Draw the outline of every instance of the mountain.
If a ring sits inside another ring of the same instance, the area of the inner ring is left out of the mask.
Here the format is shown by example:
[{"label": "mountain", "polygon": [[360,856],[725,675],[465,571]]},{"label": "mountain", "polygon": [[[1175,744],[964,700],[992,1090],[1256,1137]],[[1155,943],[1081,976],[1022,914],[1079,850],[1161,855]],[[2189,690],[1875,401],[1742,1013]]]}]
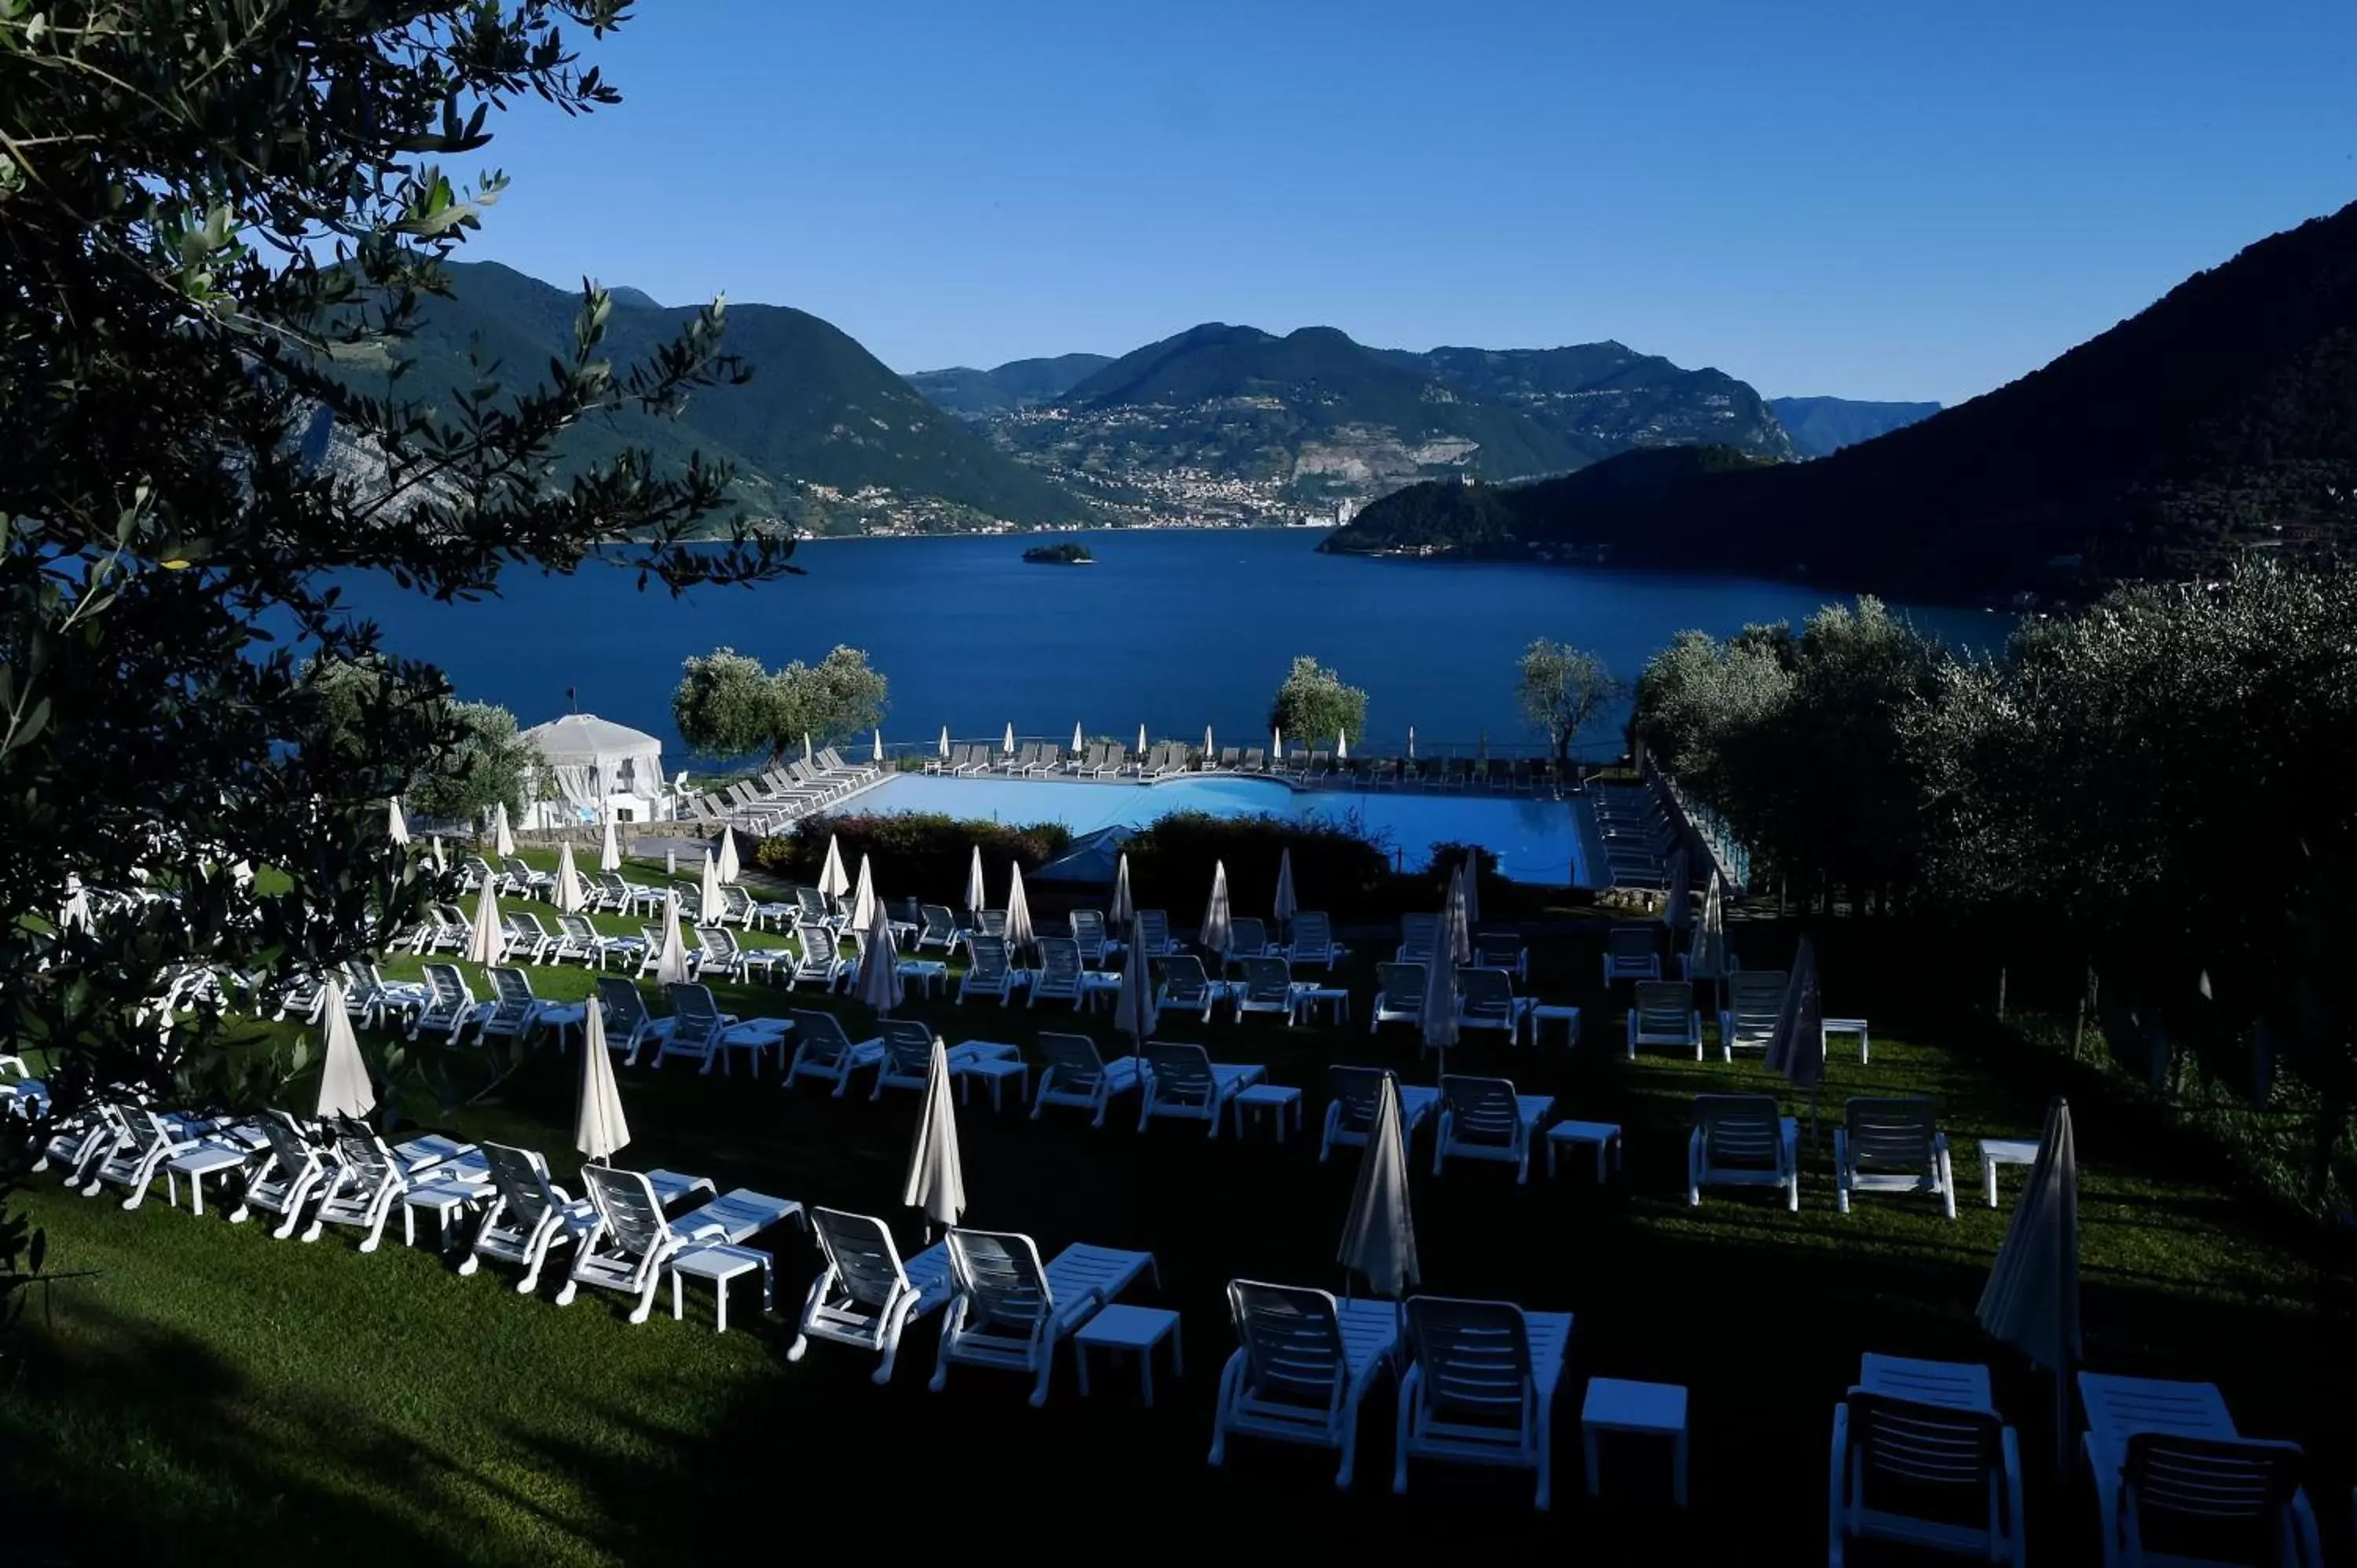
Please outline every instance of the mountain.
[{"label": "mountain", "polygon": [[1940,403],[1889,403],[1858,401],[1830,397],[1788,397],[1769,400],[1769,406],[1790,436],[1798,456],[1819,457],[1921,421],[1942,411]]},{"label": "mountain", "polygon": [[1422,354],[1386,350],[1393,362],[1423,370],[1465,393],[1515,407],[1554,428],[1603,444],[1610,450],[1664,445],[1725,445],[1778,459],[1798,455],[1777,417],[1755,389],[1715,369],[1685,370],[1660,356],[1641,354],[1616,340],[1543,349],[1491,349],[1444,347]]},{"label": "mountain", "polygon": [[642,290],[626,285],[612,285],[608,289],[617,305],[647,309],[659,309],[663,308],[658,301]]},{"label": "mountain", "polygon": [[1105,355],[1073,353],[1055,357],[1017,360],[986,371],[964,367],[913,372],[904,378],[936,405],[952,413],[967,419],[1051,402],[1114,360]]},{"label": "mountain", "polygon": [[[1672,483],[1642,467],[1655,454],[1631,454],[1566,478],[1501,492],[1480,510],[1481,551],[1591,552],[1620,564],[1789,575],[1936,601],[2029,593],[2082,594],[2117,579],[2201,576],[2244,551],[2330,553],[2357,546],[2357,204],[2255,243],[2224,264],[2191,277],[2146,310],[2002,389],[1813,462],[1762,467],[1724,457],[1692,457]],[[1436,534],[1435,502],[1409,492],[1375,504],[1327,542],[1333,549],[1447,551],[1455,545]]]},{"label": "mountain", "polygon": [[[838,328],[804,312],[781,306],[730,304],[724,346],[752,366],[748,384],[699,391],[675,421],[626,411],[568,434],[565,456],[576,464],[640,445],[664,462],[682,462],[694,450],[739,469],[738,494],[748,509],[820,529],[887,525],[942,529],[993,520],[1027,524],[1064,524],[1086,519],[1088,509],[1056,482],[1005,456],[931,403]],[[496,263],[453,264],[451,298],[428,301],[419,331],[404,349],[415,364],[402,385],[413,396],[468,382],[469,343],[524,375],[537,375],[552,356],[567,353],[579,298]],[[617,362],[641,358],[674,335],[694,312],[636,303],[646,295],[617,291],[605,346]],[[380,358],[347,361],[354,375],[380,374],[387,366]]]}]

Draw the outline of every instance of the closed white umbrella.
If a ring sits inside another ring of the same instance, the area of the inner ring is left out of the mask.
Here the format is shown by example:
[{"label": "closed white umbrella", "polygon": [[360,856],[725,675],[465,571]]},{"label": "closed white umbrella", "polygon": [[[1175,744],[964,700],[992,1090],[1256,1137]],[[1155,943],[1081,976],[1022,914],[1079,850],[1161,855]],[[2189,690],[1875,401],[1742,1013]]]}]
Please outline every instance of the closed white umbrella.
[{"label": "closed white umbrella", "polygon": [[1274,726],[1272,732],[1272,740],[1271,752],[1273,760],[1279,763],[1284,760],[1285,753],[1281,726]]},{"label": "closed white umbrella", "polygon": [[1010,721],[1006,727],[1002,744],[1002,752],[1010,756],[1017,750],[1017,745],[1014,727]]},{"label": "closed white umbrella", "polygon": [[877,918],[880,912],[880,903],[875,893],[869,857],[863,852],[858,874],[849,912],[849,923],[853,929],[866,930]]},{"label": "closed white umbrella", "polygon": [[1412,725],[1407,728],[1406,740],[1406,757],[1410,760],[1415,760],[1416,754],[1415,731]]},{"label": "closed white umbrella", "polygon": [[1458,1005],[1454,983],[1455,967],[1445,951],[1437,947],[1426,966],[1426,988],[1419,1015],[1419,1022],[1426,1048],[1437,1052],[1440,1072],[1446,1074],[1446,1052],[1458,1042]]},{"label": "closed white umbrella", "polygon": [[1274,902],[1274,917],[1281,927],[1289,922],[1297,911],[1297,900],[1289,845],[1282,851]]},{"label": "closed white umbrella", "polygon": [[1157,1010],[1149,961],[1144,950],[1142,923],[1132,917],[1128,923],[1128,945],[1116,999],[1114,1027],[1118,1032],[1129,1034],[1140,1047],[1152,1038],[1157,1022]]},{"label": "closed white umbrella", "polygon": [[503,858],[512,856],[517,853],[505,802],[501,801],[497,806],[494,821],[494,841],[496,853]]},{"label": "closed white umbrella", "polygon": [[698,918],[705,924],[716,924],[720,921],[726,908],[716,856],[708,853],[703,857]]},{"label": "closed white umbrella", "polygon": [[1136,750],[1142,759],[1149,748],[1146,724],[1141,723],[1138,731]]},{"label": "closed white umbrella", "polygon": [[1076,721],[1071,748],[1071,754],[1076,757],[1081,756],[1085,748],[1082,725]]},{"label": "closed white umbrella", "polygon": [[630,1140],[607,1042],[601,1006],[593,994],[585,1009],[583,1069],[576,1134],[576,1147],[590,1163],[606,1163]]},{"label": "closed white umbrella", "polygon": [[1135,913],[1131,889],[1128,860],[1125,850],[1119,856],[1116,877],[1114,889],[1110,918],[1117,924],[1125,924],[1133,918]]},{"label": "closed white umbrella", "polygon": [[2006,1236],[1976,1309],[1983,1329],[2055,1376],[2058,1409],[2057,1463],[2066,1465],[2070,1452],[2067,1376],[2082,1353],[2075,1143],[2067,1101],[2056,1096],[2050,1104],[2038,1156],[2015,1207]]},{"label": "closed white umbrella", "polygon": [[811,735],[805,731],[802,736],[803,759],[806,764],[813,763],[814,759],[814,753]]},{"label": "closed white umbrella", "polygon": [[553,895],[555,908],[564,914],[580,914],[586,908],[587,900],[576,867],[571,844],[568,840],[562,843]]},{"label": "closed white umbrella", "polygon": [[1688,955],[1688,979],[1695,981],[1719,978],[1725,971],[1725,934],[1721,879],[1714,869],[1706,886],[1700,917],[1695,923]]},{"label": "closed white umbrella", "polygon": [[884,745],[881,739],[880,726],[874,728],[872,738],[872,760],[880,765],[886,758]]},{"label": "closed white umbrella", "polygon": [[1478,927],[1481,918],[1479,895],[1479,851],[1469,851],[1464,862],[1462,873],[1466,919],[1469,930]]},{"label": "closed white umbrella", "polygon": [[931,1055],[920,1117],[914,1139],[902,1201],[926,1216],[928,1240],[934,1224],[946,1228],[956,1224],[966,1205],[950,1074],[944,1043],[937,1036]]},{"label": "closed white umbrella", "polygon": [[603,842],[599,860],[599,870],[608,872],[616,872],[621,868],[621,857],[619,846],[616,825],[610,816],[604,825]]},{"label": "closed white umbrella", "polygon": [[93,917],[88,889],[82,886],[77,875],[69,874],[69,894],[59,918],[60,930],[74,930],[90,931],[93,929]]},{"label": "closed white umbrella", "polygon": [[1020,863],[1010,865],[1010,883],[1006,911],[1006,937],[1012,953],[1021,954],[1032,945],[1034,939],[1033,924],[1028,910]]},{"label": "closed white umbrella", "polygon": [[1795,1090],[1805,1088],[1810,1092],[1812,1136],[1814,1140],[1817,1096],[1824,1068],[1821,984],[1812,940],[1804,934],[1798,943],[1782,1004],[1767,1052],[1767,1067],[1783,1075]]},{"label": "closed white umbrella", "polygon": [[951,757],[951,743],[948,726],[944,725],[941,728],[937,747],[937,753],[940,758],[946,760]]},{"label": "closed white umbrella", "polygon": [[1454,964],[1465,964],[1472,958],[1464,872],[1461,865],[1451,876],[1442,917],[1442,934],[1447,941],[1446,957]]},{"label": "closed white umbrella", "polygon": [[741,862],[734,839],[733,828],[724,824],[717,853],[717,870],[720,882],[725,886],[737,884],[741,878]]},{"label": "closed white umbrella", "polygon": [[821,896],[831,899],[839,898],[849,890],[851,885],[841,856],[837,839],[831,833],[817,886]]},{"label": "closed white umbrella", "polygon": [[377,1101],[349,1015],[345,993],[337,981],[328,981],[321,1002],[325,1021],[325,1050],[317,1115],[321,1120],[338,1116],[358,1119],[366,1116]]},{"label": "closed white umbrella", "polygon": [[1204,766],[1208,768],[1212,765],[1216,756],[1214,746],[1212,727],[1207,725],[1204,734],[1203,749]]},{"label": "closed white umbrella", "polygon": [[1223,862],[1215,861],[1214,875],[1199,938],[1200,945],[1214,954],[1223,957],[1232,944],[1232,919],[1228,886]]},{"label": "closed white umbrella", "polygon": [[388,830],[391,840],[397,844],[406,846],[411,843],[411,835],[398,797],[393,797],[388,803]]},{"label": "closed white umbrella", "polygon": [[678,897],[675,891],[666,891],[663,913],[662,944],[659,955],[656,976],[661,984],[685,983],[691,979],[684,942],[680,931]]},{"label": "closed white umbrella", "polygon": [[970,912],[978,912],[985,908],[986,895],[982,857],[978,844],[974,847],[964,897],[964,907]]},{"label": "closed white umbrella", "polygon": [[1347,760],[1349,757],[1347,736],[1347,731],[1338,731],[1335,754],[1336,760]]},{"label": "closed white umbrella", "polygon": [[487,876],[481,884],[465,955],[468,960],[487,965],[500,963],[504,954],[506,942],[492,880]]},{"label": "closed white umbrella", "polygon": [[1673,851],[1665,869],[1667,890],[1663,917],[1664,924],[1674,933],[1687,923],[1690,912],[1690,880],[1687,857],[1684,847]]},{"label": "closed white umbrella", "polygon": [[1405,1142],[1396,1080],[1386,1071],[1379,1092],[1376,1111],[1355,1183],[1337,1259],[1348,1273],[1366,1280],[1374,1295],[1400,1300],[1420,1279],[1411,1210]]},{"label": "closed white umbrella", "polygon": [[429,838],[428,855],[433,864],[436,875],[446,875],[447,870],[447,860],[439,835],[436,834]]},{"label": "closed white umbrella", "polygon": [[857,997],[882,1015],[901,1004],[904,993],[899,972],[897,947],[888,918],[879,901],[871,900],[873,907],[861,955],[856,984]]}]

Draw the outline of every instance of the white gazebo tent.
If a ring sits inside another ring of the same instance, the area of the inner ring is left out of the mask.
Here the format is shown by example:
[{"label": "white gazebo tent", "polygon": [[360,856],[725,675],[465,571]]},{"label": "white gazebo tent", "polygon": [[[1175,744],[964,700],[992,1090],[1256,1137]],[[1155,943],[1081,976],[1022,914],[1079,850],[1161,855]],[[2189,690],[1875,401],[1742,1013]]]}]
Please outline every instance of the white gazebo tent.
[{"label": "white gazebo tent", "polygon": [[519,738],[541,751],[555,786],[555,796],[534,802],[526,811],[526,825],[545,828],[608,821],[650,822],[668,818],[672,811],[662,771],[661,741],[650,735],[588,714],[570,714],[524,731]]}]

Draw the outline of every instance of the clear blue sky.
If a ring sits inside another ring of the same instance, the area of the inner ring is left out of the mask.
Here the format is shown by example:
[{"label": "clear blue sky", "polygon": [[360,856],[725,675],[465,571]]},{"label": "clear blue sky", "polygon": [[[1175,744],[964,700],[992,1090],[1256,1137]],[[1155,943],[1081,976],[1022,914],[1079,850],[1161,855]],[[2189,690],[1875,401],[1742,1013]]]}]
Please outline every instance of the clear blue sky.
[{"label": "clear blue sky", "polygon": [[899,371],[1084,349],[1116,354],[1202,320],[1336,327],[1380,346],[1532,346],[1608,338],[1742,376],[1768,393],[1959,400],[2016,378],[2263,235],[2357,199],[2357,0],[1999,0],[1762,5],[1754,0],[1461,0],[1452,5],[1315,0],[641,0],[639,18],[593,52],[627,102],[584,123],[520,105],[485,156],[516,181],[469,252],[563,283],[587,273],[679,303],[710,295],[798,306],[830,319]]}]

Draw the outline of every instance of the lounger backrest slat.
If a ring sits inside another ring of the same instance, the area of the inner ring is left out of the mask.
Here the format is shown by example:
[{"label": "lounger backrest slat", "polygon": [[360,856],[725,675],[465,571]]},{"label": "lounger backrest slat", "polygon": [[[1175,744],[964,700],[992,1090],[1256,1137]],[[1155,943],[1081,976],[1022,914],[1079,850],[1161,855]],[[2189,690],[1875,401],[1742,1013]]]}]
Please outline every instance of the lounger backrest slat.
[{"label": "lounger backrest slat", "polygon": [[1512,1304],[1419,1296],[1409,1299],[1405,1306],[1412,1359],[1424,1369],[1425,1397],[1441,1413],[1491,1423],[1519,1419],[1531,1388],[1532,1367],[1526,1325],[1520,1310]]},{"label": "lounger backrest slat", "polygon": [[558,1204],[544,1158],[536,1153],[486,1140],[481,1146],[494,1185],[517,1227],[529,1232]]},{"label": "lounger backrest slat", "polygon": [[799,1056],[805,1064],[821,1067],[836,1067],[848,1060],[853,1047],[838,1018],[832,1013],[816,1010],[794,1010],[790,1015],[794,1025]]},{"label": "lounger backrest slat", "polygon": [[1210,981],[1200,960],[1190,954],[1174,954],[1161,959],[1163,984],[1172,1002],[1182,1004],[1198,1004],[1209,991]]},{"label": "lounger backrest slat", "polygon": [[929,1074],[933,1036],[931,1028],[920,1021],[906,1019],[878,1019],[876,1025],[887,1053],[882,1074],[888,1078],[922,1078]]},{"label": "lounger backrest slat", "polygon": [[1513,1083],[1502,1079],[1446,1074],[1439,1081],[1446,1108],[1451,1115],[1452,1135],[1461,1142],[1511,1144],[1519,1136],[1520,1112]]},{"label": "lounger backrest slat", "polygon": [[1011,960],[1008,945],[1004,935],[978,934],[971,938],[969,976],[972,983],[996,984],[1006,976],[1010,969]]},{"label": "lounger backrest slat", "polygon": [[1049,938],[1040,940],[1039,948],[1043,983],[1051,989],[1070,990],[1078,983],[1081,963],[1078,943],[1068,938]]},{"label": "lounger backrest slat", "polygon": [[1771,1095],[1698,1095],[1695,1101],[1696,1125],[1703,1131],[1706,1158],[1717,1166],[1775,1168],[1781,1165],[1782,1143],[1781,1119],[1777,1102]]},{"label": "lounger backrest slat", "polygon": [[663,1241],[668,1230],[660,1203],[649,1179],[641,1173],[592,1165],[582,1166],[582,1175],[615,1245],[632,1256],[643,1258]]},{"label": "lounger backrest slat", "polygon": [[1938,1109],[1936,1101],[1927,1097],[1854,1098],[1847,1101],[1845,1110],[1846,1140],[1852,1161],[1857,1165],[1892,1166],[1911,1170],[1926,1169],[1932,1164]]},{"label": "lounger backrest slat", "polygon": [[830,1264],[834,1268],[845,1294],[862,1305],[880,1312],[908,1282],[888,1227],[877,1218],[813,1207],[810,1216],[816,1238]]},{"label": "lounger backrest slat", "polygon": [[2138,1433],[2129,1437],[2122,1473],[2147,1552],[2182,1552],[2206,1562],[2275,1562],[2281,1551],[2278,1534],[2285,1508],[2303,1484],[2304,1455],[2291,1444],[2200,1438],[2157,1433]]},{"label": "lounger backrest slat", "polygon": [[1428,966],[1421,962],[1388,961],[1378,964],[1380,995],[1377,1002],[1396,1009],[1414,1005],[1426,988]]},{"label": "lounger backrest slat", "polygon": [[1314,950],[1324,950],[1331,945],[1330,921],[1325,912],[1298,911],[1292,918],[1294,941],[1297,947]]},{"label": "lounger backrest slat", "polygon": [[1642,961],[1657,954],[1656,940],[1652,929],[1648,926],[1624,924],[1612,929],[1607,935],[1607,951],[1613,958]]},{"label": "lounger backrest slat", "polygon": [[1215,1089],[1215,1077],[1206,1050],[1200,1045],[1168,1042],[1149,1042],[1143,1048],[1153,1073],[1157,1099],[1186,1102],[1208,1102]]},{"label": "lounger backrest slat", "polygon": [[1246,1359],[1248,1376],[1256,1394],[1275,1393],[1308,1402],[1330,1404],[1340,1398],[1348,1369],[1334,1297],[1322,1291],[1235,1280],[1227,1288],[1232,1318]]},{"label": "lounger backrest slat", "polygon": [[1054,1310],[1053,1299],[1034,1243],[1028,1236],[952,1229],[947,1237],[954,1274],[961,1291],[970,1298],[973,1312],[991,1325],[1028,1331]]},{"label": "lounger backrest slat", "polygon": [[1283,1004],[1290,997],[1291,977],[1289,964],[1281,958],[1257,957],[1243,960],[1242,965],[1248,1001],[1257,1004]]},{"label": "lounger backrest slat", "polygon": [[1982,1493],[2000,1459],[2002,1424],[1993,1413],[1952,1406],[1927,1404],[1853,1388],[1847,1395],[1850,1436],[1861,1472],[1870,1487],[1876,1479],[1908,1487],[1964,1488]]},{"label": "lounger backrest slat", "polygon": [[1693,1027],[1694,993],[1691,983],[1680,981],[1640,981],[1635,987],[1634,1005],[1641,1034],[1684,1035]]},{"label": "lounger backrest slat", "polygon": [[1511,978],[1503,970],[1487,968],[1460,969],[1457,977],[1461,998],[1462,1014],[1466,1018],[1477,1021],[1512,1022],[1514,1010],[1514,998]]},{"label": "lounger backrest slat", "polygon": [[1403,959],[1410,961],[1428,958],[1436,951],[1438,940],[1439,916],[1432,914],[1410,914],[1403,917],[1401,950]]},{"label": "lounger backrest slat", "polygon": [[260,1126],[271,1147],[282,1177],[292,1178],[319,1160],[318,1151],[304,1137],[288,1113],[272,1109],[260,1119]]},{"label": "lounger backrest slat", "polygon": [[1379,1101],[1383,1079],[1387,1076],[1382,1069],[1335,1065],[1329,1067],[1329,1087],[1330,1098],[1340,1109],[1339,1122],[1341,1131],[1363,1136],[1370,1134]]},{"label": "lounger backrest slat", "polygon": [[1142,940],[1149,953],[1158,953],[1168,945],[1169,939],[1168,916],[1166,911],[1158,909],[1139,909],[1135,912]]},{"label": "lounger backrest slat", "polygon": [[1037,1038],[1038,1048],[1048,1059],[1050,1073],[1059,1090],[1091,1094],[1104,1076],[1104,1064],[1093,1041],[1087,1036],[1043,1031]]}]

